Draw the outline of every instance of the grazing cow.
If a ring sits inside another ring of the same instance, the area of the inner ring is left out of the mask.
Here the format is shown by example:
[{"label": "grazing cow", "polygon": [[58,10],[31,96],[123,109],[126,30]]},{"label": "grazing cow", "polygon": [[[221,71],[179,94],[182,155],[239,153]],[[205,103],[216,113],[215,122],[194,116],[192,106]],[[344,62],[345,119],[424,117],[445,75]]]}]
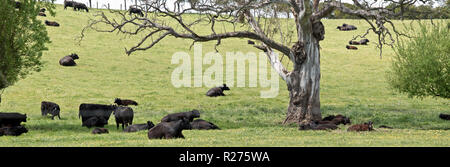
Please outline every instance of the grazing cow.
[{"label": "grazing cow", "polygon": [[117,129],[119,128],[119,124],[122,124],[122,129],[126,128],[125,127],[125,126],[132,125],[134,114],[133,109],[129,107],[120,107],[120,106],[115,110],[114,111],[115,119],[116,121]]},{"label": "grazing cow", "polygon": [[66,9],[68,7],[74,7],[76,2],[72,1],[70,1],[64,0],[64,9]]},{"label": "grazing cow", "polygon": [[371,121],[367,122],[369,123],[359,124],[353,125],[347,129],[349,130],[347,131],[371,131],[375,130],[373,128],[373,122]]},{"label": "grazing cow", "polygon": [[136,105],[137,107],[138,103],[136,101],[130,100],[126,100],[128,99],[123,100],[119,98],[116,98],[114,102],[115,103],[118,105],[126,106],[131,105]]},{"label": "grazing cow", "polygon": [[221,96],[225,96],[225,93],[224,95],[223,91],[228,90],[230,90],[229,86],[228,88],[226,84],[223,84],[223,86],[216,87],[212,88],[209,90],[208,91],[206,94],[206,96],[213,97]]},{"label": "grazing cow", "polygon": [[86,5],[82,3],[75,2],[74,7],[73,5],[74,9],[75,10],[79,11],[84,9],[85,10],[87,11],[85,12],[89,12],[89,11]]},{"label": "grazing cow", "polygon": [[184,118],[182,119],[177,121],[167,122],[162,122],[157,125],[149,130],[148,133],[148,138],[151,139],[159,139],[166,138],[164,139],[179,138],[185,138],[183,134],[182,135],[182,130],[187,129],[191,129],[191,125],[188,119]]},{"label": "grazing cow", "polygon": [[42,116],[46,116],[47,114],[51,114],[52,116],[52,121],[56,115],[59,119],[61,119],[60,116],[60,108],[58,104],[52,102],[42,101],[41,104],[41,112]]},{"label": "grazing cow", "polygon": [[82,118],[82,122],[84,122],[88,119],[92,117],[98,117],[103,119],[107,122],[104,124],[107,124],[111,114],[115,109],[116,111],[117,106],[113,105],[109,105],[93,104],[86,104],[84,103],[79,106],[79,119],[80,117]]},{"label": "grazing cow", "polygon": [[41,8],[40,11],[41,12],[46,12],[46,9],[45,8]]},{"label": "grazing cow", "polygon": [[214,124],[210,122],[200,119],[196,119],[198,120],[195,120],[191,123],[192,129],[206,130],[215,129],[219,129],[220,131],[220,128]]},{"label": "grazing cow", "polygon": [[446,120],[450,120],[450,115],[449,114],[445,114],[441,113],[439,116],[440,118]]},{"label": "grazing cow", "polygon": [[86,119],[86,120],[82,122],[82,126],[85,127],[91,128],[92,127],[104,127],[104,125],[108,124],[107,120],[103,117],[97,116],[93,116]]},{"label": "grazing cow", "polygon": [[8,127],[16,126],[20,126],[21,122],[26,122],[27,117],[26,114],[14,113],[0,113],[0,127],[10,126]]},{"label": "grazing cow", "polygon": [[132,15],[132,13],[134,13],[140,15],[142,17],[144,17],[144,14],[141,9],[134,7],[130,6],[129,10],[129,14]]},{"label": "grazing cow", "polygon": [[179,113],[169,114],[166,116],[162,118],[161,122],[166,122],[177,121],[182,119],[185,118],[189,120],[189,122],[192,122],[194,118],[199,118],[200,116],[200,112],[197,110],[193,110],[188,112],[183,112]]},{"label": "grazing cow", "polygon": [[5,127],[0,127],[0,136],[18,136],[24,133],[27,133],[28,131],[24,126],[20,125],[19,126]]},{"label": "grazing cow", "polygon": [[44,12],[40,12],[39,11],[38,16],[41,16],[46,17],[46,14]]},{"label": "grazing cow", "polygon": [[135,132],[143,130],[147,130],[153,128],[155,126],[153,122],[149,121],[148,120],[146,124],[137,124],[131,125],[127,127],[122,131],[126,132]]},{"label": "grazing cow", "polygon": [[358,48],[354,46],[347,45],[346,48],[349,49],[353,50],[357,50]]},{"label": "grazing cow", "polygon": [[105,134],[109,133],[108,129],[104,128],[95,128],[92,132],[92,134],[104,134],[107,133]]},{"label": "grazing cow", "polygon": [[51,21],[45,20],[45,24],[48,26],[52,26],[59,27],[60,26],[59,23],[55,22],[56,21]]},{"label": "grazing cow", "polygon": [[60,59],[59,64],[63,66],[75,66],[77,65],[75,61],[77,59],[79,59],[78,55],[73,53],[72,54],[64,57]]}]

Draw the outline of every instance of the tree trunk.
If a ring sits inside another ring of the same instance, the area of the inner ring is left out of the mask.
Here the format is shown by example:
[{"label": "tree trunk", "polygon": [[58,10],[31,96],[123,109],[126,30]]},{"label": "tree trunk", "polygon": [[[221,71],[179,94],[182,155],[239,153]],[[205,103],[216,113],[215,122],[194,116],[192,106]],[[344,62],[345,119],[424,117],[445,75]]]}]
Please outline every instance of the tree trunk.
[{"label": "tree trunk", "polygon": [[294,70],[288,74],[286,81],[290,96],[290,100],[286,118],[283,124],[297,123],[300,125],[300,129],[308,129],[311,122],[321,120],[320,103],[320,56],[318,40],[310,33],[304,37],[305,44],[298,42],[292,48],[292,52],[295,53],[294,59]]}]

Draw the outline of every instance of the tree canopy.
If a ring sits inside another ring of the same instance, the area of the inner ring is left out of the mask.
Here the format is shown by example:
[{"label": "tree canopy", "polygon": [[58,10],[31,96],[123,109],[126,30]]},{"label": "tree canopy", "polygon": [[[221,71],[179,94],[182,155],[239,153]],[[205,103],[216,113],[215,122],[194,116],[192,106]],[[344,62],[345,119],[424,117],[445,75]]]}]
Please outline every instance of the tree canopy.
[{"label": "tree canopy", "polygon": [[50,42],[46,28],[42,22],[36,18],[41,8],[45,8],[54,16],[54,5],[49,1],[25,0],[21,0],[17,2],[12,0],[1,0],[0,3],[0,81],[0,91],[12,85],[21,78],[23,78],[33,71],[39,71],[43,65],[40,61],[43,51],[47,50],[46,44]]}]

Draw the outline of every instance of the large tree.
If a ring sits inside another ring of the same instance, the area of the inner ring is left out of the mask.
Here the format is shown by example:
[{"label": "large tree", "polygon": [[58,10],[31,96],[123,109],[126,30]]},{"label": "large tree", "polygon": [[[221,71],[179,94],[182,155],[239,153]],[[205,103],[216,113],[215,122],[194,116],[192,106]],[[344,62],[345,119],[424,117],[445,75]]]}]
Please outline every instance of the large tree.
[{"label": "large tree", "polygon": [[44,7],[54,16],[54,5],[48,2],[53,2],[53,0],[42,0],[38,2],[37,0],[21,0],[17,1],[9,0],[1,0],[0,3],[0,96],[5,88],[14,84],[19,79],[24,77],[32,71],[39,71],[41,66],[42,66],[40,60],[43,51],[47,50],[45,44],[50,42],[45,26],[37,17],[40,9]]},{"label": "large tree", "polygon": [[[174,1],[160,0],[154,0],[140,6],[148,11],[144,17],[130,16],[121,11],[109,11],[120,17],[120,22],[100,11],[90,23],[82,32],[82,37],[86,29],[93,29],[100,32],[117,32],[132,35],[145,33],[145,37],[140,40],[136,45],[125,51],[129,55],[137,51],[150,49],[165,38],[171,36],[176,38],[187,39],[197,42],[217,41],[217,46],[224,40],[231,38],[245,38],[258,41],[255,47],[265,52],[272,67],[287,84],[290,100],[287,111],[287,115],[284,123],[298,123],[302,129],[308,129],[313,121],[321,120],[320,99],[320,52],[319,41],[323,40],[325,32],[321,19],[329,15],[336,10],[346,14],[356,16],[366,21],[370,26],[366,33],[357,37],[364,37],[371,31],[378,36],[377,44],[381,53],[383,45],[392,45],[393,41],[399,33],[389,18],[400,16],[403,10],[398,10],[409,6],[417,2],[417,0],[394,0],[376,1],[352,0],[354,8],[349,8],[340,1],[328,0],[321,2],[317,0],[178,0]],[[210,25],[211,32],[197,32],[193,27],[197,25],[206,25]],[[289,71],[280,61],[285,55],[293,65],[293,70]],[[224,31],[222,24],[228,24],[236,28]],[[243,25],[249,28],[243,31],[236,27]],[[293,18],[294,25],[290,24],[285,18]],[[283,55],[280,59],[275,52],[279,52]],[[191,20],[194,15],[197,19]]]}]

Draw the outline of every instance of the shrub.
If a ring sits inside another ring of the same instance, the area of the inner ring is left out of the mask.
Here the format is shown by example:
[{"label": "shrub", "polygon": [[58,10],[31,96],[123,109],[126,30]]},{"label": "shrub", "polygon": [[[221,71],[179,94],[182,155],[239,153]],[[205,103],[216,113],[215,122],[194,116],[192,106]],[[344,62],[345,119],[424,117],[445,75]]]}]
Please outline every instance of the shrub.
[{"label": "shrub", "polygon": [[432,25],[426,25],[420,22],[420,30],[409,29],[410,33],[415,33],[417,36],[410,38],[404,38],[400,40],[395,48],[395,54],[391,69],[388,73],[388,81],[391,87],[395,90],[403,93],[407,93],[409,97],[417,97],[422,98],[428,96],[447,98],[450,98],[450,80],[449,76],[450,58],[450,36],[449,29],[450,23],[439,22],[439,23]]}]

